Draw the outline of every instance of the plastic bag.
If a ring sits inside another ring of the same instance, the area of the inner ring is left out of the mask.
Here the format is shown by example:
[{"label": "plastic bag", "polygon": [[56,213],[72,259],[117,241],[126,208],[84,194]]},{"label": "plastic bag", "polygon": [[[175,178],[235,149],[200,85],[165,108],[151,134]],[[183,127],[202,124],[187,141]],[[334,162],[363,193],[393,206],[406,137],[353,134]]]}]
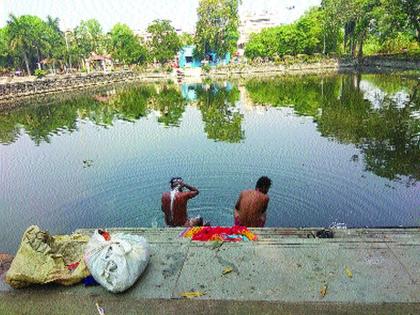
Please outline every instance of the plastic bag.
[{"label": "plastic bag", "polygon": [[83,260],[84,247],[88,241],[89,237],[81,234],[61,235],[52,236],[47,232],[42,230],[37,226],[30,226],[25,232],[22,238],[21,244],[13,261],[6,275],[5,281],[13,287],[16,288],[26,287],[32,284],[44,284],[53,282],[65,285],[71,285],[79,282],[90,274]]},{"label": "plastic bag", "polygon": [[84,259],[89,270],[96,281],[108,290],[115,293],[124,291],[133,285],[145,269],[149,261],[149,246],[145,238],[140,236],[121,233],[111,234],[100,230],[96,230],[89,241],[85,249],[84,255]]}]

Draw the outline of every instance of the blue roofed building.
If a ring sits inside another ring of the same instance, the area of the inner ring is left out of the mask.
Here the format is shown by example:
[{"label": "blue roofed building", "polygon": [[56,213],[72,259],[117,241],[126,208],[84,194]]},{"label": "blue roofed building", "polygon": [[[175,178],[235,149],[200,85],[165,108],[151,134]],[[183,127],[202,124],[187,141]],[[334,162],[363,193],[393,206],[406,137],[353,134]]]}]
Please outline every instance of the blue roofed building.
[{"label": "blue roofed building", "polygon": [[[202,66],[202,61],[198,58],[194,56],[195,45],[183,46],[178,53],[178,64],[180,68],[197,68]],[[224,58],[220,58],[215,52],[207,52],[205,58],[210,66],[225,65],[229,63],[231,58],[230,52],[225,54]]]}]

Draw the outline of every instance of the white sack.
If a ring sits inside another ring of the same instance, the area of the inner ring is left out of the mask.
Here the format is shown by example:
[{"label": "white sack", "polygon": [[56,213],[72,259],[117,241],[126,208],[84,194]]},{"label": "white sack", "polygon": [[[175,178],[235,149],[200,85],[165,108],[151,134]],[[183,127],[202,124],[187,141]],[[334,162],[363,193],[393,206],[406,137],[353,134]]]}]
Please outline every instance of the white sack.
[{"label": "white sack", "polygon": [[89,270],[96,281],[108,290],[115,293],[124,291],[133,285],[145,269],[149,261],[149,246],[145,238],[140,236],[121,233],[112,234],[108,241],[96,230],[89,241],[84,252],[84,259]]}]

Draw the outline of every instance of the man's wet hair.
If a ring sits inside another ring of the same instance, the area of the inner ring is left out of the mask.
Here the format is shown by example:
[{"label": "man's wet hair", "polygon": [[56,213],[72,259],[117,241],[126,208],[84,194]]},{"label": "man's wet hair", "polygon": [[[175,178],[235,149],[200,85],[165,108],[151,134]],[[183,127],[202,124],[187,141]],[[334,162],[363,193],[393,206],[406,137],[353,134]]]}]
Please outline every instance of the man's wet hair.
[{"label": "man's wet hair", "polygon": [[259,178],[256,184],[256,189],[258,188],[262,189],[266,188],[268,190],[271,186],[272,182],[271,179],[266,176],[263,176]]},{"label": "man's wet hair", "polygon": [[170,183],[171,186],[173,186],[176,182],[184,180],[180,177],[172,177],[169,183]]}]

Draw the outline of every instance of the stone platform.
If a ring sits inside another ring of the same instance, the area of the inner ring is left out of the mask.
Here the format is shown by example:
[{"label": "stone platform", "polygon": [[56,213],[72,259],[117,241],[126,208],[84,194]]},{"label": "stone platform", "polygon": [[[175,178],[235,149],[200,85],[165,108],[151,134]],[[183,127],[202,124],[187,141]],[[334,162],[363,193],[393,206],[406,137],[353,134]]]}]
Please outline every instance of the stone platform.
[{"label": "stone platform", "polygon": [[[318,229],[272,228],[250,229],[259,236],[259,240],[254,242],[227,243],[217,246],[211,242],[197,242],[177,237],[182,229],[117,228],[108,230],[112,232],[119,231],[143,235],[150,241],[152,254],[150,264],[135,286],[123,294],[111,294],[101,287],[85,287],[81,285],[70,287],[50,286],[13,290],[4,283],[0,283],[0,314],[97,314],[96,303],[105,309],[106,314],[312,314],[420,314],[420,229],[335,229],[335,239],[306,238],[309,233]],[[181,298],[180,293],[198,290],[205,295],[190,299]],[[91,230],[77,230],[82,233],[91,233]],[[232,271],[224,274],[226,268]]]}]

